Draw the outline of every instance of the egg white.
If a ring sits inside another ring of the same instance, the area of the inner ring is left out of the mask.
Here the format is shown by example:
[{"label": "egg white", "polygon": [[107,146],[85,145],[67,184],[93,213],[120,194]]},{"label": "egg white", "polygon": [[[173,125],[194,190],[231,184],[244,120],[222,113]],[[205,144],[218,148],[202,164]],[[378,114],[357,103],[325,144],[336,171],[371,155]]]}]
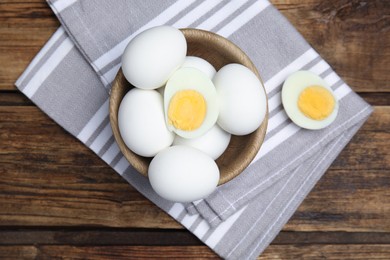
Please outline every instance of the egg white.
[{"label": "egg white", "polygon": [[183,68],[188,67],[197,69],[201,71],[207,75],[210,79],[212,79],[216,73],[216,69],[207,61],[199,57],[193,56],[186,56],[184,62],[181,67]]},{"label": "egg white", "polygon": [[135,87],[143,89],[156,89],[164,85],[172,73],[181,66],[185,58],[187,50],[187,43],[183,34],[179,29],[169,26],[157,26],[146,30],[140,33],[129,42],[124,51],[122,57],[122,72],[126,79]]},{"label": "egg white", "polygon": [[118,125],[121,136],[126,146],[136,154],[147,157],[153,157],[159,152],[170,146],[174,139],[174,134],[167,129],[164,116],[163,107],[163,98],[156,90],[144,90],[136,88],[133,88],[125,95],[121,102],[118,112]]},{"label": "egg white", "polygon": [[197,138],[188,139],[180,137],[181,136],[176,135],[173,142],[173,146],[178,145],[184,145],[193,147],[205,153],[211,157],[215,160],[222,155],[228,146],[231,139],[231,134],[225,131],[216,124],[211,128],[211,129],[201,136]]},{"label": "egg white", "polygon": [[220,176],[219,168],[215,161],[206,154],[197,149],[187,146],[178,145],[167,148],[156,155],[152,160],[149,166],[148,173],[148,177],[153,190],[159,195],[165,199],[177,202],[190,202],[205,198],[214,191],[218,184]]},{"label": "egg white", "polygon": [[[288,77],[284,83],[283,86],[281,95],[284,108],[288,116],[294,123],[303,128],[315,130],[324,128],[328,126],[336,119],[338,112],[339,107],[337,98],[334,94],[333,91],[327,83],[327,82],[317,75],[311,72],[307,71],[297,71]],[[333,112],[326,118],[322,120],[315,120],[308,117],[299,110],[298,103],[299,95],[304,89],[314,85],[318,85],[323,87],[327,89],[333,95],[335,102],[335,106]]]},{"label": "egg white", "polygon": [[240,64],[233,63],[224,66],[217,72],[213,79],[213,82],[216,88],[219,102],[219,117],[216,123],[226,131],[234,135],[247,135],[257,130],[263,121],[267,113],[267,100],[265,90],[259,78],[248,68]]}]

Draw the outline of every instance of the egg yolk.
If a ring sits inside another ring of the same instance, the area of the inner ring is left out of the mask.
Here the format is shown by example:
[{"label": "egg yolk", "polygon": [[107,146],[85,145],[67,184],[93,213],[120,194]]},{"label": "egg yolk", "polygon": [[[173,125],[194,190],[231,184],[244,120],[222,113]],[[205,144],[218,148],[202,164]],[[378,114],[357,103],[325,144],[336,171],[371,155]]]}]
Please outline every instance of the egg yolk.
[{"label": "egg yolk", "polygon": [[335,105],[335,100],[333,96],[328,89],[321,86],[311,86],[304,89],[300,94],[298,100],[298,106],[301,112],[306,116],[314,120],[322,120],[326,118],[333,112]]},{"label": "egg yolk", "polygon": [[207,107],[206,102],[203,96],[198,92],[194,90],[182,90],[177,92],[172,98],[169,104],[168,111],[168,122],[176,128],[181,130],[188,131],[194,130],[200,127],[205,119]]}]

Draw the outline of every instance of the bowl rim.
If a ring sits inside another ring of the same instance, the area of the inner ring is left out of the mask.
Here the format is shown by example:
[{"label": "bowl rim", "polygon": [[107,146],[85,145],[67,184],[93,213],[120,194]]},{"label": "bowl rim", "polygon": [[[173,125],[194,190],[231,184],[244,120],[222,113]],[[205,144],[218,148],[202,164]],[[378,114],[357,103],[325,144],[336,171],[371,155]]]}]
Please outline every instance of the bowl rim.
[{"label": "bowl rim", "polygon": [[[268,106],[268,97],[262,80],[255,66],[249,57],[236,45],[227,39],[213,32],[192,28],[184,28],[180,29],[186,38],[193,37],[197,37],[202,39],[211,41],[223,50],[234,53],[239,59],[241,64],[245,66],[249,69],[259,78],[266,96],[266,114],[259,128],[253,132],[256,136],[258,138],[256,142],[251,145],[250,150],[246,155],[243,161],[239,164],[226,175],[220,177],[218,185],[219,186],[231,180],[243,172],[249,165],[256,156],[264,141],[265,136],[268,124],[269,111]],[[120,68],[114,80],[110,90],[109,105],[109,118],[115,141],[126,159],[134,168],[138,173],[146,177],[147,177],[148,165],[146,166],[140,162],[140,156],[131,151],[125,144],[119,132],[118,119],[118,113],[120,102],[123,100],[118,100],[115,98],[121,90],[120,87],[121,82],[126,81],[121,68]]]}]

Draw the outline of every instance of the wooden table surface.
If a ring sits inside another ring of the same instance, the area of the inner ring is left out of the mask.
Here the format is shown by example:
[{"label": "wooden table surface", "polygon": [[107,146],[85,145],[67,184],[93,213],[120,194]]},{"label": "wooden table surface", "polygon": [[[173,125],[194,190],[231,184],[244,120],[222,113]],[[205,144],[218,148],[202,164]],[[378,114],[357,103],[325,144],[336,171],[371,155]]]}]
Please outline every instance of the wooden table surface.
[{"label": "wooden table surface", "polygon": [[[218,258],[215,254],[190,233],[142,196],[93,153],[49,118],[14,87],[14,82],[57,27],[59,23],[44,0],[0,0],[0,259],[38,258],[45,259],[57,257],[72,258],[134,258],[138,257],[201,258]],[[368,121],[339,156],[270,246],[264,252],[260,259],[298,259],[338,258],[353,259],[390,259],[390,25],[390,0],[345,1],[333,0],[272,0],[274,4],[297,28],[313,46],[354,90],[375,107],[375,111]]]}]

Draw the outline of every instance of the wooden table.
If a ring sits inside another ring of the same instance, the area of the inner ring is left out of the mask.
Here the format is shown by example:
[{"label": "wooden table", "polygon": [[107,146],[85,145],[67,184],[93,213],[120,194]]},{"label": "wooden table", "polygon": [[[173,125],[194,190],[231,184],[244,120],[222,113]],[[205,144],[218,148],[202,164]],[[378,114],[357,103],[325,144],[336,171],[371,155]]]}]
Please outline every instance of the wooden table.
[{"label": "wooden table", "polygon": [[[133,258],[137,257],[202,258],[216,258],[215,254],[181,226],[137,192],[92,152],[55,123],[17,90],[13,85],[16,79],[58,26],[58,22],[44,0],[0,0],[0,241],[0,259],[34,258],[43,259],[56,257],[73,258]],[[280,258],[287,259],[307,258],[390,259],[390,25],[390,0],[351,1],[340,0],[272,0],[277,8],[284,14],[354,90],[375,107],[375,111],[368,121],[343,151],[274,241],[262,255],[262,259]]]}]

